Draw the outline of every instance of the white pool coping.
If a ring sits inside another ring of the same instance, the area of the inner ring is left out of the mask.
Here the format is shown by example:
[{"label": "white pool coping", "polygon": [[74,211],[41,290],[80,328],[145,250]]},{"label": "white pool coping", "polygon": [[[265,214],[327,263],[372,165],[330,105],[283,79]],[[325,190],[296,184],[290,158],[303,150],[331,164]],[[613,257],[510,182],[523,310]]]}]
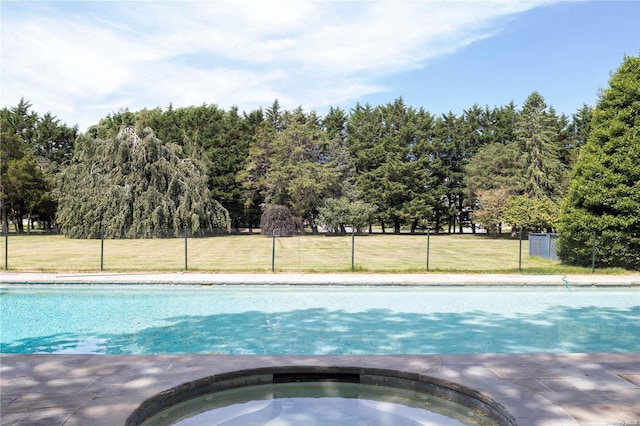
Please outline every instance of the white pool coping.
[{"label": "white pool coping", "polygon": [[144,284],[189,284],[212,285],[236,285],[245,284],[268,285],[389,285],[460,286],[487,285],[520,286],[524,285],[541,286],[594,286],[617,287],[640,286],[640,274],[610,275],[571,275],[485,274],[391,274],[347,273],[330,274],[318,273],[270,273],[264,274],[224,273],[216,274],[194,273],[39,273],[28,272],[1,272],[0,277],[0,284],[47,284],[82,283],[125,284],[129,283]]}]

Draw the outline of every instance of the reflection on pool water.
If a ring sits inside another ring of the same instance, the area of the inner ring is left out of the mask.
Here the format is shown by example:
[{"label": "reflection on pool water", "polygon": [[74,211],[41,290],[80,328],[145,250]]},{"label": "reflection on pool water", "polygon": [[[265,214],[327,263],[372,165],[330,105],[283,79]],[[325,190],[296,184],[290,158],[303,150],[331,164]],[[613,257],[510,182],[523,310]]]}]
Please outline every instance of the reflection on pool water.
[{"label": "reflection on pool water", "polygon": [[274,354],[382,354],[640,352],[640,291],[633,289],[564,288],[542,289],[527,287],[494,288],[488,287],[346,287],[145,285],[5,285],[1,288],[0,309],[2,316],[0,351],[6,353],[105,353],[147,354],[174,353]]},{"label": "reflection on pool water", "polygon": [[487,425],[496,424],[494,420],[481,411],[433,395],[401,389],[351,383],[294,383],[268,384],[239,388],[206,395],[186,401],[160,412],[144,422],[143,426],[174,425],[178,426],[221,425],[336,425],[439,425],[443,426],[466,425]]}]

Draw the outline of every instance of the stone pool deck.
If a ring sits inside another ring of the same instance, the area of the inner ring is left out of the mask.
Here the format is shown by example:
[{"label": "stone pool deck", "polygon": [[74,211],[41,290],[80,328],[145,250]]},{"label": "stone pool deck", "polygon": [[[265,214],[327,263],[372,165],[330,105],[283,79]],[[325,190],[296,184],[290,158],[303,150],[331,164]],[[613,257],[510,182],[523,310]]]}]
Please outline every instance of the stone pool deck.
[{"label": "stone pool deck", "polygon": [[130,414],[145,400],[172,387],[201,378],[239,370],[281,366],[329,366],[389,369],[418,374],[459,384],[479,391],[505,407],[520,426],[539,425],[557,426],[566,425],[640,425],[640,354],[552,354],[518,355],[513,354],[389,356],[247,356],[209,355],[0,355],[1,425],[96,426],[123,425]]},{"label": "stone pool deck", "polygon": [[[414,373],[459,384],[478,391],[505,407],[520,426],[537,425],[640,425],[640,353],[608,353],[604,354],[505,354],[449,355],[337,356],[133,355],[114,355],[38,354],[20,355],[0,354],[0,420],[2,425],[66,425],[123,425],[130,414],[145,400],[172,387],[201,378],[245,369],[285,366],[376,368]],[[608,276],[511,275],[377,274],[259,274],[64,274],[2,273],[1,284],[126,283],[216,284],[227,285],[248,283],[270,285],[319,284],[396,285],[470,285],[597,286],[640,286],[640,275]]]}]

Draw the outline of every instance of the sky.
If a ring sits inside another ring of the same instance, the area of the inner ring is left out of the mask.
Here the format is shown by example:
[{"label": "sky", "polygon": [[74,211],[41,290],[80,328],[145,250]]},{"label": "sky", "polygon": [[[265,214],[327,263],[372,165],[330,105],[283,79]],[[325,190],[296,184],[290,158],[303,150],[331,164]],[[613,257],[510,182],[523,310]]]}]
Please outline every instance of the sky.
[{"label": "sky", "polygon": [[619,67],[625,55],[640,56],[640,1],[428,1],[424,0],[340,1],[307,0],[127,1],[0,1],[0,106],[11,108],[24,97],[40,115],[50,112],[62,122],[83,131],[111,113],[124,109],[183,107],[206,104],[248,112],[278,101],[283,109],[301,108],[324,115],[331,105],[348,111],[357,104],[381,105],[402,97],[407,105],[437,114],[452,112],[458,115],[473,105],[495,107],[514,102],[519,108],[529,94],[537,90],[558,113],[573,114],[584,105],[595,106],[599,91],[607,87],[611,73]]}]

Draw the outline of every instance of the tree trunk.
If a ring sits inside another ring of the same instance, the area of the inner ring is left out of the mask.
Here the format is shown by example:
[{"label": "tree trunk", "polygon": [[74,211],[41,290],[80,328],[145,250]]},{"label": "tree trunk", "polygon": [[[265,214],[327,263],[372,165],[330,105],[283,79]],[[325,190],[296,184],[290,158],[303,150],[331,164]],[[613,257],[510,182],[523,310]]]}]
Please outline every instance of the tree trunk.
[{"label": "tree trunk", "polygon": [[8,233],[9,227],[7,212],[5,208],[2,208],[2,232],[4,233]]},{"label": "tree trunk", "polygon": [[434,217],[434,230],[436,234],[439,234],[440,230],[441,212],[438,208]]},{"label": "tree trunk", "polygon": [[14,223],[16,234],[22,234],[24,230],[23,223],[23,218],[22,214],[18,214],[18,213],[14,211]]}]

